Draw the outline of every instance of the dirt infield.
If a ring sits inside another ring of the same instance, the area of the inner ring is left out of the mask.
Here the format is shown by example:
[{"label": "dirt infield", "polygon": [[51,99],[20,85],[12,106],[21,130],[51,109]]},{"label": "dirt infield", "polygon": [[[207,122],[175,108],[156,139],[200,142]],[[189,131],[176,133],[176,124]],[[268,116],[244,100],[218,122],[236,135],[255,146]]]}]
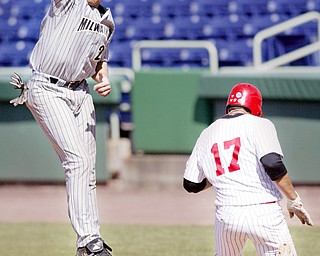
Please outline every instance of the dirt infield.
[{"label": "dirt infield", "polygon": [[[152,190],[123,189],[118,186],[111,184],[111,185],[98,185],[98,194],[100,217],[102,223],[123,224],[150,224],[173,225],[209,225],[214,224],[214,199],[215,195],[214,188],[197,194],[189,194],[182,189]],[[11,222],[22,221],[51,222],[68,222],[66,199],[66,192],[64,186],[43,186],[3,185],[0,188],[0,203],[2,210],[0,214],[0,221],[7,221]],[[320,226],[320,186],[297,186],[296,189],[300,195],[315,224]],[[300,223],[297,218],[291,219],[288,216],[287,211],[284,211],[289,225],[299,225]],[[285,200],[282,200],[283,209],[285,209]]]}]

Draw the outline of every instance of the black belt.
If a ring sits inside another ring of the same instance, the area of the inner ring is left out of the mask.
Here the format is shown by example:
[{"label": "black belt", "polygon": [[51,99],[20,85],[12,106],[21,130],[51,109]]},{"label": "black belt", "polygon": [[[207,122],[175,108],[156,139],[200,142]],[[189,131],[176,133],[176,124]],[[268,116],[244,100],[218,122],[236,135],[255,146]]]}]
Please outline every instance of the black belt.
[{"label": "black belt", "polygon": [[[76,81],[66,82],[63,86],[63,87],[67,87],[69,89],[74,90],[84,81],[82,80],[80,81]],[[49,77],[50,81],[50,83],[55,84],[57,84],[59,80],[59,79],[53,77]]]}]

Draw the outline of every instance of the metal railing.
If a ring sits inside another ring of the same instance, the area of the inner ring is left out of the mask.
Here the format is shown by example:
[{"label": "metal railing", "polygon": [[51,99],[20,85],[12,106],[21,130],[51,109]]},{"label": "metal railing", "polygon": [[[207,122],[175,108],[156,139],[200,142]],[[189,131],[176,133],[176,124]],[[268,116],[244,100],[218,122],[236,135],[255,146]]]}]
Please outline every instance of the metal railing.
[{"label": "metal railing", "polygon": [[[311,54],[320,50],[320,13],[313,11],[301,15],[278,24],[266,29],[262,30],[255,35],[253,41],[253,55],[254,67],[259,70],[269,70],[294,61]],[[315,20],[318,22],[318,38],[317,42],[304,46],[280,56],[268,61],[263,62],[262,57],[262,44],[263,40],[292,28],[303,24]]]},{"label": "metal railing", "polygon": [[132,56],[132,66],[134,71],[139,71],[142,67],[141,49],[144,48],[204,48],[208,51],[209,55],[209,68],[212,73],[217,73],[219,68],[218,59],[218,53],[216,47],[212,42],[203,40],[142,40],[136,42],[133,47]]}]

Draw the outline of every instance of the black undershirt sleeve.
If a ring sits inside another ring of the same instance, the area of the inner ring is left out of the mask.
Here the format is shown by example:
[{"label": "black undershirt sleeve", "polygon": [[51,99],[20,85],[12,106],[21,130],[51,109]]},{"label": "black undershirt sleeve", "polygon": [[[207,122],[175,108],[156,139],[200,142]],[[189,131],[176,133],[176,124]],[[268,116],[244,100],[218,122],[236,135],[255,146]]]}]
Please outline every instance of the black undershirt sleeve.
[{"label": "black undershirt sleeve", "polygon": [[261,158],[260,161],[269,177],[274,181],[284,176],[287,172],[286,168],[282,160],[282,156],[276,153],[269,153]]},{"label": "black undershirt sleeve", "polygon": [[206,177],[202,182],[198,183],[192,182],[186,179],[183,179],[183,185],[184,189],[190,193],[197,193],[203,190],[206,186]]}]

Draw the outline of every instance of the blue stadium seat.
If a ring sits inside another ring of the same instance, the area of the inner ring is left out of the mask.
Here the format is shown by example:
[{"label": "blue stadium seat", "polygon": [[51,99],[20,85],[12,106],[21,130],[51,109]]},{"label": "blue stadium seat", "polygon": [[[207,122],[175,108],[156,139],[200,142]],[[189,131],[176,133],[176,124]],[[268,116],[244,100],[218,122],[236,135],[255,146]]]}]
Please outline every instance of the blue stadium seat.
[{"label": "blue stadium seat", "polygon": [[267,4],[269,0],[231,0],[229,3],[229,9],[234,9],[234,12],[239,14],[240,15],[258,15],[265,14],[269,13]]},{"label": "blue stadium seat", "polygon": [[[144,66],[148,65],[152,65],[159,66],[164,65],[166,61],[165,51],[164,49],[156,48],[143,48],[145,49],[141,49],[141,59]],[[169,59],[166,60],[169,61]]]},{"label": "blue stadium seat", "polygon": [[[277,50],[281,49],[277,56],[281,55],[285,53],[290,52],[299,48],[306,45],[310,44],[311,41],[307,36],[303,35],[297,36],[299,35],[293,36],[283,35],[278,35],[276,38],[277,42],[276,40],[277,45],[274,48]],[[291,66],[300,66],[300,65],[304,66],[309,65],[309,66],[314,65],[313,59],[312,55],[308,55],[289,64]]]},{"label": "blue stadium seat", "polygon": [[202,15],[210,17],[222,15],[224,16],[230,14],[229,7],[229,1],[223,0],[201,0],[199,2],[201,6],[201,10],[203,11]]},{"label": "blue stadium seat", "polygon": [[290,2],[289,2],[286,0],[268,0],[268,9],[270,13],[284,14],[292,16],[296,16],[303,13],[307,11],[307,0],[290,0]]},{"label": "blue stadium seat", "polygon": [[190,15],[190,0],[174,0],[176,1],[168,0],[154,0],[152,7],[152,8],[153,15],[160,15],[164,17],[169,17],[186,16]]},{"label": "blue stadium seat", "polygon": [[15,40],[17,37],[18,31],[22,23],[22,21],[14,17],[9,17],[11,18],[4,19],[0,18],[0,37],[2,41],[6,41]]},{"label": "blue stadium seat", "polygon": [[230,15],[220,16],[216,16],[209,19],[209,18],[205,20],[205,23],[203,27],[203,38],[209,38],[207,39],[213,38],[232,39],[243,35],[243,25],[244,27],[246,20],[241,16],[236,14],[232,14]]},{"label": "blue stadium seat", "polygon": [[15,56],[16,60],[16,64],[14,65],[21,66],[27,66],[29,63],[30,56],[35,44],[35,42],[31,41],[26,41],[20,40],[22,41],[17,41],[15,44],[15,48],[16,54]]},{"label": "blue stadium seat", "polygon": [[316,11],[320,12],[320,1],[318,0],[307,0],[306,5],[307,12],[308,11]]},{"label": "blue stadium seat", "polygon": [[135,31],[134,24],[133,26],[134,19],[124,17],[120,16],[115,16],[114,19],[116,30],[115,34],[114,35],[114,39],[117,40],[121,41],[132,40],[134,39]]},{"label": "blue stadium seat", "polygon": [[10,12],[11,16],[17,17],[19,19],[29,20],[34,18],[41,19],[45,16],[46,7],[48,3],[44,1],[40,2],[41,1],[29,0],[27,1],[14,1],[12,5],[11,10]]},{"label": "blue stadium seat", "polygon": [[8,19],[10,17],[10,13],[12,5],[12,2],[10,1],[0,1],[0,19]]},{"label": "blue stadium seat", "polygon": [[118,42],[120,41],[115,41],[110,44],[109,55],[110,55],[109,62],[110,66],[117,67],[131,67],[132,65],[132,50],[131,43],[130,41]]},{"label": "blue stadium seat", "polygon": [[18,41],[20,42],[9,42],[1,43],[0,46],[0,66],[24,66],[28,65],[29,61],[29,57],[34,45],[32,44],[26,43],[22,41]]},{"label": "blue stadium seat", "polygon": [[[311,21],[289,29],[282,34],[286,35],[291,36],[304,36],[313,37],[317,37],[318,29],[318,23],[316,20],[312,20],[314,21]],[[293,37],[291,38],[294,39]]]},{"label": "blue stadium seat", "polygon": [[14,51],[13,47],[11,42],[0,43],[0,66],[15,66],[15,59],[13,55]]},{"label": "blue stadium seat", "polygon": [[168,37],[168,35],[166,36],[170,39],[172,38],[175,39],[188,39],[192,40],[201,39],[202,37],[202,33],[204,21],[204,18],[200,16],[195,15],[193,16],[185,16],[177,17],[171,22],[172,28],[172,32],[173,34]]},{"label": "blue stadium seat", "polygon": [[253,36],[260,31],[267,28],[289,19],[289,17],[285,15],[272,14],[269,14],[265,15],[255,15],[247,18],[245,25],[244,23],[243,31],[246,36]]},{"label": "blue stadium seat", "polygon": [[184,49],[180,49],[179,52],[179,61],[186,64],[201,67],[208,67],[209,65],[209,55],[206,49],[199,48],[195,48],[189,49],[191,48],[188,48]]},{"label": "blue stadium seat", "polygon": [[34,19],[36,18],[32,19],[31,19],[22,23],[18,30],[17,35],[17,39],[29,40],[33,41],[37,41],[39,37],[41,20],[39,19]]},{"label": "blue stadium seat", "polygon": [[219,56],[219,62],[220,66],[248,66],[252,65],[253,59],[252,39],[225,40],[221,39],[217,40],[216,40],[215,44],[217,48]]},{"label": "blue stadium seat", "polygon": [[132,24],[134,32],[134,36],[135,40],[144,40],[148,39],[152,40],[163,39],[165,38],[164,32],[166,23],[164,19],[160,16],[153,16],[151,17],[140,17],[134,20],[133,20]]},{"label": "blue stadium seat", "polygon": [[[120,16],[132,18],[145,17],[152,16],[152,12],[153,0],[138,0],[134,1],[130,0],[124,0],[120,1],[111,1],[109,4],[110,4],[109,8],[110,7],[114,16]],[[107,5],[108,6],[108,2]]]},{"label": "blue stadium seat", "polygon": [[102,0],[101,5],[107,7],[109,7],[110,8],[113,13],[114,11],[114,9],[115,5],[119,2],[116,0]]}]

